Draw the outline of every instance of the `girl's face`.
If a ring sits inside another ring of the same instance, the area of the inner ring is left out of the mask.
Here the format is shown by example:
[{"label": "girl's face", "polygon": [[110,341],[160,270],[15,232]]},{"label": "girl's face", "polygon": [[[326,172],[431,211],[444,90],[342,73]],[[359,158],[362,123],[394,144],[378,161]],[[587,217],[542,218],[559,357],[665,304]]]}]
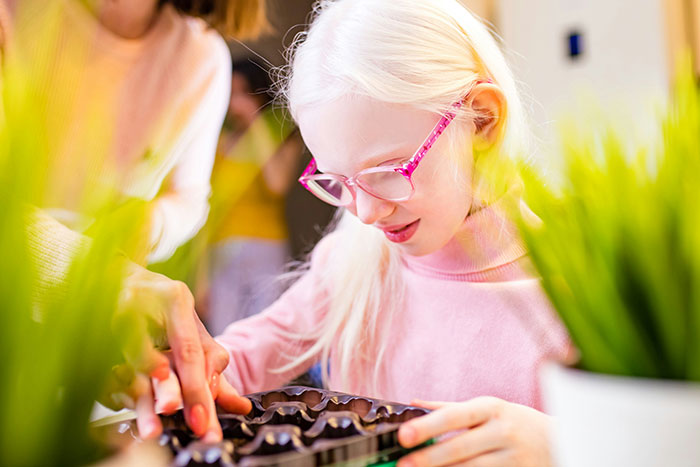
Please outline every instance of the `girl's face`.
[{"label": "girl's face", "polygon": [[90,10],[94,12],[103,26],[118,36],[128,39],[136,39],[145,35],[154,23],[156,19],[158,11],[158,0],[83,0],[83,2]]},{"label": "girl's face", "polygon": [[[437,251],[456,235],[463,225],[471,206],[471,177],[472,167],[471,136],[464,125],[455,121],[427,153],[412,176],[415,190],[410,200],[399,202],[381,200],[357,188],[355,201],[347,208],[364,223],[382,230],[389,240],[399,245],[408,255],[421,256]],[[440,119],[440,115],[405,105],[389,104],[359,95],[349,95],[332,102],[302,109],[298,116],[300,129],[304,140],[316,160],[319,171],[351,177],[361,170],[382,165],[394,165],[405,161],[413,155]],[[465,135],[460,143],[462,160],[458,163],[448,154],[449,134],[456,128]]]}]

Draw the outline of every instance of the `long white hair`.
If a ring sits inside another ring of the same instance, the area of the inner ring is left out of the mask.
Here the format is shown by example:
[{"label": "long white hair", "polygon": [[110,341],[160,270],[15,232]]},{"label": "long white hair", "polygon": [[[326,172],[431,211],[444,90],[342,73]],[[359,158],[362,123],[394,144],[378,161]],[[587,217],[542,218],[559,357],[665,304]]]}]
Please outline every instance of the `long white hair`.
[{"label": "long white hair", "polygon": [[[298,35],[288,53],[288,65],[281,70],[279,88],[295,120],[300,109],[333,100],[348,94],[362,95],[387,103],[406,104],[441,115],[480,79],[489,79],[502,90],[507,105],[496,154],[521,155],[528,152],[529,134],[523,108],[512,74],[496,41],[487,27],[456,0],[321,0],[315,4],[309,29]],[[332,358],[331,371],[340,383],[340,390],[376,394],[374,383],[378,381],[388,340],[387,329],[392,317],[402,306],[401,254],[378,229],[363,224],[346,211],[337,228],[342,236],[342,244],[332,249],[323,271],[324,285],[330,293],[328,314],[317,331],[315,345],[284,368],[289,368],[320,353],[324,375],[324,381],[328,381],[328,361]],[[462,123],[452,125],[446,133],[454,160],[464,159],[464,122],[473,116],[465,109],[458,117]],[[473,187],[474,197],[472,211],[489,203],[488,189],[478,175],[480,160],[475,160]],[[363,381],[351,381],[351,373],[360,374]]]}]

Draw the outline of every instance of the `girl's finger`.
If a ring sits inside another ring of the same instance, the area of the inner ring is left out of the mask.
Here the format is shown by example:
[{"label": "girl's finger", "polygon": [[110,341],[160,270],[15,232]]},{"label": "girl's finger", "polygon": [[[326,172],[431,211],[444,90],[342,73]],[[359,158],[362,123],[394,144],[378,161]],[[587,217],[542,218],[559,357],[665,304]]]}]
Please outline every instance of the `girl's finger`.
[{"label": "girl's finger", "polygon": [[440,408],[454,403],[447,402],[427,401],[422,400],[418,399],[413,399],[410,404],[414,406],[420,407],[432,410],[435,410]]},{"label": "girl's finger", "polygon": [[217,399],[217,403],[226,411],[232,413],[244,415],[248,414],[252,409],[252,402],[247,398],[239,395],[239,394],[231,385],[223,375],[221,375],[219,381],[219,390]]},{"label": "girl's finger", "polygon": [[228,365],[229,360],[229,356],[227,351],[213,339],[197,315],[195,313],[195,318],[203,350],[204,350],[207,369],[207,374],[211,379],[211,375],[223,373]]},{"label": "girl's finger", "polygon": [[[184,403],[181,387],[181,382],[175,373],[171,371],[171,375],[166,381],[162,382],[154,381],[154,391],[156,395],[156,413],[168,413],[183,407]],[[200,436],[203,442],[215,443],[221,440],[223,435],[216,413],[216,406],[212,397],[209,409],[214,416],[206,416],[201,408],[194,408],[194,410],[190,410],[190,420],[187,424],[194,423],[201,433]],[[174,356],[171,352],[166,353],[169,359],[174,360]]]},{"label": "girl's finger", "polygon": [[115,319],[114,328],[115,333],[124,339],[122,347],[123,353],[126,360],[137,371],[145,373],[157,379],[164,379],[168,377],[169,361],[163,354],[156,349],[149,335],[148,328],[147,317],[137,312],[123,312]]},{"label": "girl's finger", "polygon": [[451,465],[480,457],[484,455],[504,448],[503,440],[496,431],[493,424],[487,423],[471,429],[431,446],[417,451],[401,459],[397,467],[412,466],[436,466]]},{"label": "girl's finger", "polygon": [[173,371],[169,369],[169,376],[164,380],[159,380],[155,378],[152,378],[153,389],[155,397],[155,412],[159,414],[171,414],[183,406],[182,393],[181,395],[179,380]]},{"label": "girl's finger", "polygon": [[[134,404],[134,400],[127,400],[125,392],[131,385],[133,381],[134,374],[133,370],[128,365],[120,364],[112,367],[99,397],[98,401],[110,409],[117,411],[126,407],[133,408]],[[130,401],[131,405],[127,406]]]},{"label": "girl's finger", "polygon": [[460,429],[471,428],[481,424],[492,418],[497,409],[497,399],[484,397],[476,398],[466,402],[448,404],[424,416],[418,417],[403,424],[399,430],[398,437],[400,444],[408,449],[444,433]]},{"label": "girl's finger", "polygon": [[[152,390],[143,391],[137,399],[135,409],[137,417],[137,425],[140,437],[145,440],[153,439],[159,436],[162,431],[162,424],[154,409],[154,398]],[[149,387],[148,381],[144,375],[138,375],[137,379],[144,378]]]},{"label": "girl's finger", "polygon": [[181,300],[175,300],[168,315],[167,331],[177,374],[180,384],[185,407],[185,416],[188,424],[194,433],[200,437],[206,436],[205,440],[215,442],[221,440],[221,429],[217,419],[214,401],[210,390],[206,373],[206,364],[204,353],[195,318],[196,314],[192,305],[192,300],[185,297]]},{"label": "girl's finger", "polygon": [[232,403],[235,410],[228,410],[238,413],[246,409],[248,400],[239,396],[237,391],[228,384],[224,389],[223,397],[221,401],[217,400],[221,390],[220,384],[224,377],[222,374],[228,365],[229,359],[228,352],[219,344],[215,341],[207,331],[200,319],[196,315],[196,321],[200,334],[200,338],[205,355],[206,364],[209,386],[213,397],[221,405],[230,407]]},{"label": "girl's finger", "polygon": [[499,450],[489,453],[487,453],[476,458],[455,464],[455,466],[464,467],[500,467],[508,465],[517,465],[520,467],[542,467],[538,465],[525,465],[514,463],[506,450]]}]

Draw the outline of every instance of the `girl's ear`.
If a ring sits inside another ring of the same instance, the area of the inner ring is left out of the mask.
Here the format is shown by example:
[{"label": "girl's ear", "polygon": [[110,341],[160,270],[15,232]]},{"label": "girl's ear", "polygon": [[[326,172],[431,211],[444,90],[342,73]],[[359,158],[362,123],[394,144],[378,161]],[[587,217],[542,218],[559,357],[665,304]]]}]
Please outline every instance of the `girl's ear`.
[{"label": "girl's ear", "polygon": [[472,90],[467,98],[466,103],[473,113],[474,140],[474,144],[478,145],[478,149],[486,149],[492,146],[500,139],[504,124],[507,110],[505,96],[499,87],[494,84],[485,82],[477,84]]}]

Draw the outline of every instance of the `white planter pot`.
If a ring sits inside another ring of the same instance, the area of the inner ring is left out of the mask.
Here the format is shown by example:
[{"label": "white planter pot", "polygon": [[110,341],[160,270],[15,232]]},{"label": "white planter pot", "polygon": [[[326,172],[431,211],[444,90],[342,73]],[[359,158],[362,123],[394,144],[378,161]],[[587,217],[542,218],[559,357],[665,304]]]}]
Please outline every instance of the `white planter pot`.
[{"label": "white planter pot", "polygon": [[610,376],[573,369],[552,363],[544,366],[541,374],[544,410],[554,416],[553,449],[555,464],[559,467],[696,467],[700,466],[700,384],[670,381]]}]

